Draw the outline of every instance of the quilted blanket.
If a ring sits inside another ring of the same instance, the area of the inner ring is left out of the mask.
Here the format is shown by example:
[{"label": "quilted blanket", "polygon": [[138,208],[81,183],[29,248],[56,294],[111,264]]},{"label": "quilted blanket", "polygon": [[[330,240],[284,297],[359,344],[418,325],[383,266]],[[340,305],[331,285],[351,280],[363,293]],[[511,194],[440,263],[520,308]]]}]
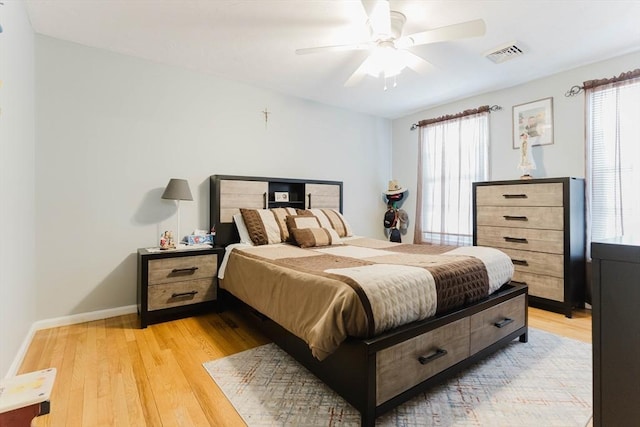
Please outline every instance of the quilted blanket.
[{"label": "quilted blanket", "polygon": [[321,360],[328,356],[349,336],[370,337],[399,326],[474,303],[484,298],[509,281],[513,273],[513,264],[507,255],[493,248],[401,244],[366,238],[347,239],[342,245],[304,249],[287,244],[235,247],[230,250],[221,279],[221,287],[273,320],[306,342],[316,357]]}]

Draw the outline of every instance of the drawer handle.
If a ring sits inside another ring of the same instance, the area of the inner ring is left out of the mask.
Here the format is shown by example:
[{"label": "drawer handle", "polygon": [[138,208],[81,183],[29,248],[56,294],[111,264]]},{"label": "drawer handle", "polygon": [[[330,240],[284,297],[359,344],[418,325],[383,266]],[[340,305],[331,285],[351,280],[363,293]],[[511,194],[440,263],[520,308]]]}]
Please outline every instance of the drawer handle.
[{"label": "drawer handle", "polygon": [[517,281],[513,280],[511,280],[510,283],[518,285],[521,285],[528,286],[526,282]]},{"label": "drawer handle", "polygon": [[504,237],[503,237],[506,242],[517,243],[528,243],[528,240],[525,238]]},{"label": "drawer handle", "polygon": [[506,326],[514,321],[514,319],[509,318],[505,318],[505,319],[499,322],[494,323],[494,326],[498,328],[502,328]]},{"label": "drawer handle", "polygon": [[508,221],[528,221],[528,220],[527,216],[518,216],[504,215],[503,218]]},{"label": "drawer handle", "polygon": [[189,296],[193,296],[197,294],[199,292],[194,290],[195,291],[191,291],[180,293],[172,293],[171,298],[176,298]]},{"label": "drawer handle", "polygon": [[526,260],[512,259],[511,260],[514,265],[528,266],[529,265],[527,261]]},{"label": "drawer handle", "polygon": [[173,273],[191,273],[195,272],[198,268],[199,267],[191,267],[187,268],[179,268],[181,269],[176,268],[171,271]]},{"label": "drawer handle", "polygon": [[525,194],[503,194],[503,197],[507,199],[525,199],[529,197]]},{"label": "drawer handle", "polygon": [[447,351],[443,349],[437,349],[434,353],[428,356],[422,356],[418,357],[418,360],[420,364],[425,365],[429,363],[446,355]]}]

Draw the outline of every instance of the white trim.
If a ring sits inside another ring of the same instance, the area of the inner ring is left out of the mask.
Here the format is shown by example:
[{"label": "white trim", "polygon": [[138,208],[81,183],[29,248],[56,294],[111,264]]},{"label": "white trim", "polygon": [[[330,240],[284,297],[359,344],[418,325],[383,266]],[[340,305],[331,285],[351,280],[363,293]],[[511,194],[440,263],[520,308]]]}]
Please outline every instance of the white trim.
[{"label": "white trim", "polygon": [[88,312],[48,319],[40,320],[33,323],[19,349],[14,360],[5,376],[7,378],[15,376],[24,359],[29,346],[36,332],[39,330],[98,320],[135,313],[137,312],[137,305],[132,305],[115,308]]}]

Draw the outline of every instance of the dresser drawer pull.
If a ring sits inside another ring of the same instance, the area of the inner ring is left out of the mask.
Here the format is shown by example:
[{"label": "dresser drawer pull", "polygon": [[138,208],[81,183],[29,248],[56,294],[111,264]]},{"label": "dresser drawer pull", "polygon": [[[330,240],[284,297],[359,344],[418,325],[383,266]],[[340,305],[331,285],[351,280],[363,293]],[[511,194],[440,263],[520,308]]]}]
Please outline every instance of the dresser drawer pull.
[{"label": "dresser drawer pull", "polygon": [[523,282],[512,280],[509,282],[512,284],[518,285],[522,285],[527,286],[527,283],[525,282]]},{"label": "dresser drawer pull", "polygon": [[420,364],[425,365],[429,363],[446,355],[447,351],[443,349],[437,349],[434,353],[428,356],[422,356],[418,357],[418,360]]},{"label": "dresser drawer pull", "polygon": [[191,291],[179,293],[172,293],[171,298],[177,298],[189,296],[193,296],[197,294],[199,292],[194,290],[195,291]]},{"label": "dresser drawer pull", "polygon": [[527,216],[518,216],[504,215],[503,218],[508,221],[528,221],[528,220]]},{"label": "dresser drawer pull", "polygon": [[505,318],[505,319],[499,322],[494,323],[494,326],[498,328],[502,328],[506,326],[514,321],[514,319],[509,318]]},{"label": "dresser drawer pull", "polygon": [[507,199],[525,199],[529,197],[525,194],[503,194],[503,197]]},{"label": "dresser drawer pull", "polygon": [[511,260],[514,265],[528,266],[529,265],[527,261],[526,260],[512,259]]},{"label": "dresser drawer pull", "polygon": [[506,242],[517,243],[528,243],[528,240],[525,238],[503,237]]},{"label": "dresser drawer pull", "polygon": [[191,267],[187,268],[183,268],[177,269],[179,268],[172,269],[171,273],[192,273],[199,269],[197,268],[199,267]]}]

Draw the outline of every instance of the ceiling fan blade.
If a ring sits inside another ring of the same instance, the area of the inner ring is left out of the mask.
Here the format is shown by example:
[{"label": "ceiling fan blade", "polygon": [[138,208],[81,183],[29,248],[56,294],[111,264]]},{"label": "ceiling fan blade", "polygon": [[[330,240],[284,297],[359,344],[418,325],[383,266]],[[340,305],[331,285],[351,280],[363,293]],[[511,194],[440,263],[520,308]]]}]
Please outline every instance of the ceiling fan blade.
[{"label": "ceiling fan blade", "polygon": [[362,4],[369,19],[369,24],[372,30],[372,34],[377,35],[391,35],[391,19],[389,2],[386,0],[378,0],[374,1],[370,0],[362,0]]},{"label": "ceiling fan blade", "polygon": [[367,71],[370,68],[371,56],[370,56],[365,59],[344,84],[345,87],[351,87],[356,85],[368,74]]},{"label": "ceiling fan blade", "polygon": [[409,35],[402,37],[396,41],[396,47],[403,48],[420,45],[452,40],[471,37],[481,36],[485,34],[486,28],[484,21],[481,18],[476,20],[470,21],[457,24],[441,27],[435,29]]},{"label": "ceiling fan blade", "polygon": [[375,45],[371,42],[364,42],[360,43],[344,45],[325,46],[309,48],[296,49],[295,53],[299,55],[309,54],[323,52],[347,51],[354,50],[367,50]]},{"label": "ceiling fan blade", "polygon": [[405,63],[410,69],[420,74],[426,74],[433,69],[433,65],[427,61],[411,52],[405,50],[401,52],[404,57]]}]

